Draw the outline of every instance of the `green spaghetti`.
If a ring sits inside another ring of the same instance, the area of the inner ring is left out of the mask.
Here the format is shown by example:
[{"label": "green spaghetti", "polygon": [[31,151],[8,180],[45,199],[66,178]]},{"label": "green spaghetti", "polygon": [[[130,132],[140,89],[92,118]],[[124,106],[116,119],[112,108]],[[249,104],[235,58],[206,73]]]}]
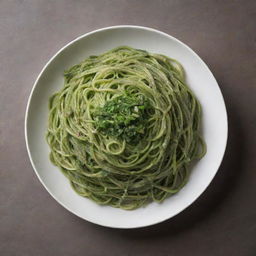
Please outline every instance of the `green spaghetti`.
[{"label": "green spaghetti", "polygon": [[49,103],[50,108],[47,140],[51,150],[50,159],[64,174],[70,181],[72,187],[80,195],[88,198],[99,204],[111,206],[129,210],[138,208],[153,201],[161,202],[169,196],[178,192],[187,183],[190,171],[188,167],[193,160],[202,158],[206,151],[206,146],[199,133],[201,118],[201,107],[191,89],[186,85],[183,68],[179,62],[166,56],[128,47],[119,47],[98,56],[90,56],[79,64],[74,66],[64,73],[64,88],[52,96]]}]

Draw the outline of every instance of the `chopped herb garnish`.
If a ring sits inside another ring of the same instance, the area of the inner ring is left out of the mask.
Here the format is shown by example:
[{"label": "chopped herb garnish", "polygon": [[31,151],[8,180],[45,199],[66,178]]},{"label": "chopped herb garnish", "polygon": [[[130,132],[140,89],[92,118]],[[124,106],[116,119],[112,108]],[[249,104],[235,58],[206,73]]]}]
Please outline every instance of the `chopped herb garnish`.
[{"label": "chopped herb garnish", "polygon": [[129,143],[135,143],[139,141],[144,135],[146,131],[148,119],[152,111],[152,107],[149,101],[145,96],[141,95],[132,96],[132,95],[125,94],[114,98],[106,102],[104,106],[97,109],[94,115],[95,125],[98,131],[106,135],[120,139],[126,140]]}]

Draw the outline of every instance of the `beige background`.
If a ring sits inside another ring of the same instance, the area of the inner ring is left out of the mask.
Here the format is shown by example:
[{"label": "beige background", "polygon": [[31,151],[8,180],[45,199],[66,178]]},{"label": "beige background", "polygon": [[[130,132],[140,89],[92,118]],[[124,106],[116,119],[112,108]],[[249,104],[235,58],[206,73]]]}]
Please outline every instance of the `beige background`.
[{"label": "beige background", "polygon": [[[256,2],[252,0],[242,1],[208,1],[169,0],[164,1],[150,0],[91,0],[78,1],[64,0],[49,1],[45,0],[25,1],[0,0],[0,255],[44,255],[87,255],[91,256],[106,255],[116,256],[123,255],[157,255],[161,256],[174,255],[190,256],[211,255],[253,256],[256,252],[256,146],[256,116],[255,112],[256,76]],[[24,138],[24,116],[27,99],[35,79],[44,65],[53,54],[71,40],[82,34],[101,27],[122,24],[143,25],[159,29],[172,35],[183,41],[199,54],[209,66],[219,83],[226,102],[229,119],[229,139],[224,161],[217,175],[205,193],[189,208],[174,218],[159,225],[137,230],[116,230],[102,227],[91,224],[73,215],[56,203],[41,185],[33,171],[27,155]]]}]

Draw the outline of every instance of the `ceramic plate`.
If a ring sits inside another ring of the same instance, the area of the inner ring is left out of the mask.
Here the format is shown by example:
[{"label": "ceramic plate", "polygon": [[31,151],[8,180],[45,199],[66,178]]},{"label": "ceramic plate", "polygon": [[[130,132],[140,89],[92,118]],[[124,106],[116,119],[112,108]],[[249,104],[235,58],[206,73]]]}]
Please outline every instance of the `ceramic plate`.
[{"label": "ceramic plate", "polygon": [[[167,34],[154,29],[136,26],[115,26],[101,29],[83,35],[66,45],[51,58],[39,75],[34,85],[28,101],[25,122],[25,135],[28,153],[33,167],[40,181],[51,195],[65,208],[76,215],[86,220],[100,225],[117,228],[133,228],[147,226],[161,222],[174,216],[193,203],[203,192],[211,182],[219,167],[224,154],[227,138],[227,115],[223,97],[216,81],[210,70],[197,54],[182,42]],[[63,87],[63,71],[80,62],[90,55],[97,55],[120,45],[124,45],[166,55],[181,62],[186,72],[187,82],[198,98],[201,103],[203,111],[202,124],[203,136],[207,145],[207,155],[194,166],[188,183],[179,193],[167,199],[161,204],[153,203],[133,211],[127,211],[106,206],[100,206],[93,202],[76,194],[72,189],[69,182],[59,170],[49,161],[49,154],[50,150],[45,138],[47,128],[48,108],[48,99],[55,92]]]}]

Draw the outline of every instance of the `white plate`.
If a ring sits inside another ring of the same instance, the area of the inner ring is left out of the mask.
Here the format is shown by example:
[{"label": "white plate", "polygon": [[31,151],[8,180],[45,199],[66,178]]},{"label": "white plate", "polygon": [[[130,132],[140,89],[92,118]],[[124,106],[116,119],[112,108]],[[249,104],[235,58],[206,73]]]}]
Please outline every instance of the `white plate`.
[{"label": "white plate", "polygon": [[[71,212],[84,219],[100,225],[118,228],[131,228],[147,226],[161,222],[174,216],[179,213],[191,204],[200,196],[210,183],[215,175],[223,158],[227,139],[227,117],[225,105],[221,92],[215,79],[206,65],[195,52],[174,37],[154,29],[136,26],[116,26],[100,29],[83,35],[66,45],[50,59],[39,75],[34,85],[28,101],[25,120],[25,135],[28,153],[33,167],[40,181],[51,195],[63,206]],[[203,111],[203,135],[207,145],[207,155],[194,166],[188,183],[179,193],[165,200],[162,204],[152,203],[145,207],[131,211],[127,211],[106,206],[100,206],[93,202],[76,194],[72,189],[68,181],[60,171],[49,161],[49,148],[46,142],[45,137],[47,127],[48,107],[48,99],[55,92],[63,87],[63,71],[90,55],[96,55],[121,45],[125,45],[146,50],[151,52],[160,53],[179,60],[186,70],[187,82],[201,102]]]}]

